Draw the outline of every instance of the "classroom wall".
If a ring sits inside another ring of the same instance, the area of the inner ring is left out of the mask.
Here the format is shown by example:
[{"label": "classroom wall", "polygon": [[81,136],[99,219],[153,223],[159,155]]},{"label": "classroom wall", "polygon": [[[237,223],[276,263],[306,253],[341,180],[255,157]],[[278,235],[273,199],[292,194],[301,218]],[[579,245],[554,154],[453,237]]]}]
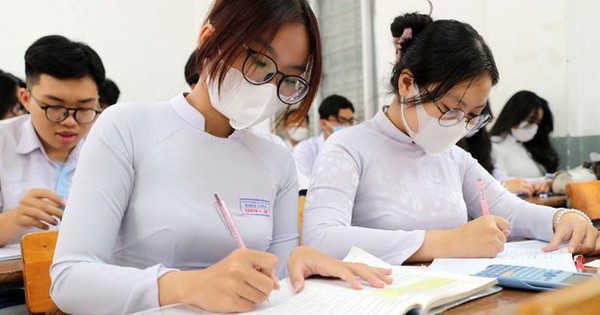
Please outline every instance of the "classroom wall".
[{"label": "classroom wall", "polygon": [[85,42],[98,52],[103,60],[108,76],[116,82],[122,91],[120,101],[155,102],[167,100],[184,90],[189,90],[184,80],[183,69],[189,55],[195,47],[200,28],[210,4],[210,0],[177,0],[177,5],[163,0],[114,0],[92,1],[64,0],[26,0],[22,1],[0,0],[0,68],[24,78],[24,63],[23,59],[25,51],[36,39],[49,34],[61,34],[71,39]]},{"label": "classroom wall", "polygon": [[[597,123],[600,112],[593,92],[599,81],[597,52],[600,48],[600,38],[593,32],[595,25],[594,13],[600,10],[600,2],[591,0],[572,2],[564,0],[506,0],[502,1],[432,0],[434,8],[432,16],[436,19],[454,19],[469,23],[482,35],[493,51],[500,74],[500,82],[493,89],[490,96],[493,112],[498,114],[508,98],[516,92],[523,89],[534,91],[548,101],[555,118],[554,142],[561,157],[561,167],[575,166],[588,157],[590,151],[600,151],[600,130]],[[379,105],[388,104],[390,100],[386,87],[393,60],[393,51],[389,26],[395,16],[408,12],[417,11],[427,13],[429,8],[425,0],[405,0],[400,3],[393,0],[376,0],[375,5],[376,60],[379,85]]]}]

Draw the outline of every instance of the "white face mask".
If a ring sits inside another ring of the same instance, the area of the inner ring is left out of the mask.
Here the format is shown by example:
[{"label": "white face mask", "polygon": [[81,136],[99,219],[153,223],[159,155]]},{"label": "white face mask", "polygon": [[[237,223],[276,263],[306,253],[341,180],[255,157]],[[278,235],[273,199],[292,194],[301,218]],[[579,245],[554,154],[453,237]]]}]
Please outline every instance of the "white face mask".
[{"label": "white face mask", "polygon": [[[429,155],[435,155],[440,154],[448,150],[467,134],[465,124],[461,123],[448,127],[444,127],[439,124],[438,119],[430,116],[426,111],[423,104],[415,104],[419,129],[416,133],[409,127],[405,115],[404,102],[402,98],[401,103],[401,116],[404,124],[412,140],[424,150]],[[419,98],[420,96],[417,84],[415,82],[415,98]]]},{"label": "white face mask", "polygon": [[530,123],[526,121],[524,121],[520,123],[518,127],[514,127],[511,129],[511,133],[514,138],[518,141],[523,143],[529,141],[533,139],[537,133],[538,129],[538,125],[534,123]]},{"label": "white face mask", "polygon": [[276,86],[272,84],[253,85],[246,81],[240,71],[231,67],[226,74],[220,90],[217,83],[207,78],[207,86],[210,99],[212,104],[215,109],[230,120],[230,125],[235,129],[245,129],[256,125],[273,115],[280,110],[287,106],[279,100]]},{"label": "white face mask", "polygon": [[287,135],[288,133],[289,138],[295,141],[301,141],[307,139],[309,136],[309,129],[305,127],[297,127],[299,128],[295,128],[288,130]]}]

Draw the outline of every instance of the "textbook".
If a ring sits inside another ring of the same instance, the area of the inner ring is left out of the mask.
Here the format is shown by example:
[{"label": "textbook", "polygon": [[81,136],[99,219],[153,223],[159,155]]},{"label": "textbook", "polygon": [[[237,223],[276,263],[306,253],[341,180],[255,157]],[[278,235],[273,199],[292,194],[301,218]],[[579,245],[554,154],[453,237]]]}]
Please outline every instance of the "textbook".
[{"label": "textbook", "polygon": [[[380,289],[373,288],[364,283],[362,290],[354,290],[341,280],[334,279],[314,278],[306,280],[304,291],[295,294],[288,278],[280,281],[281,288],[271,293],[269,300],[257,306],[256,310],[246,314],[435,314],[472,299],[498,292],[500,288],[493,286],[497,283],[497,279],[461,275],[442,272],[433,272],[421,267],[392,266],[394,283]],[[156,314],[166,315],[189,314],[211,314],[204,311],[181,305],[140,313],[145,315]]]}]

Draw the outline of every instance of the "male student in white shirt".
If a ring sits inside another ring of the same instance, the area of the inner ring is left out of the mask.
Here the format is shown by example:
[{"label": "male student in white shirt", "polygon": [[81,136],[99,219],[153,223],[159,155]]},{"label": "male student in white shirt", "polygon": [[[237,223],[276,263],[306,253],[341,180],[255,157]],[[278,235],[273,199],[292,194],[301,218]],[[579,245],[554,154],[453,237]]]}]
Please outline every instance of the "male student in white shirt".
[{"label": "male student in white shirt", "polygon": [[65,205],[78,156],[83,140],[89,131],[99,112],[98,87],[105,79],[105,69],[99,56],[94,50],[85,44],[71,41],[63,36],[53,35],[40,38],[29,47],[25,54],[25,64],[27,88],[20,91],[19,97],[29,114],[0,122],[0,232],[0,246],[18,242],[21,235],[38,229],[47,230],[57,226]]},{"label": "male student in white shirt", "polygon": [[335,132],[354,124],[354,108],[352,103],[346,98],[339,95],[333,94],[323,100],[319,107],[320,125],[323,133],[300,142],[294,147],[293,154],[298,170],[298,182],[300,190],[308,188],[311,173],[315,162],[321,148],[329,136]]}]

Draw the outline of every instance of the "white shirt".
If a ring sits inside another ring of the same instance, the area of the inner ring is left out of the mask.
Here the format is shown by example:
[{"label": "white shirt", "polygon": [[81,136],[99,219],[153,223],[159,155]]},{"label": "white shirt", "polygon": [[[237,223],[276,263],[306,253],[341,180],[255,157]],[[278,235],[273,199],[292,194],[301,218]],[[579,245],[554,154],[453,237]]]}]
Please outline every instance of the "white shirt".
[{"label": "white shirt", "polygon": [[288,149],[287,143],[282,139],[280,137],[273,133],[261,130],[257,128],[252,128],[252,131],[260,136],[261,136],[277,144],[282,146],[287,149]]},{"label": "white shirt", "polygon": [[[77,161],[83,140],[73,149],[65,163],[56,163],[50,160],[34,128],[29,115],[24,115],[14,118],[0,121],[0,212],[8,211],[18,206],[22,198],[29,189],[47,189],[57,194],[66,200]],[[23,231],[20,236],[10,243],[18,243],[23,234],[41,230],[35,228],[31,228]],[[49,226],[54,230],[58,226]]]},{"label": "white shirt", "polygon": [[204,131],[204,117],[186,101],[182,94],[169,101],[152,105],[131,104],[111,106],[102,114],[92,129],[82,152],[60,233],[51,270],[52,283],[51,296],[62,311],[75,314],[124,314],[158,307],[158,278],[173,268],[183,270],[206,268],[221,260],[236,248],[235,242],[215,210],[213,193],[218,192],[226,203],[248,248],[271,252],[279,258],[278,273],[282,278],[289,253],[298,245],[298,195],[294,162],[288,151],[248,129],[235,131],[229,138],[214,137]]},{"label": "white shirt", "polygon": [[[522,143],[518,142],[512,135],[508,134],[504,136],[492,136],[492,157],[494,161],[494,165],[498,170],[498,176],[510,178],[521,177],[531,179],[538,179],[544,176],[546,172],[545,168],[543,166],[532,159],[531,155],[527,150]],[[501,180],[505,178],[498,178]]]},{"label": "white shirt", "polygon": [[313,168],[318,155],[322,147],[325,142],[325,138],[323,134],[314,136],[300,142],[293,148],[293,156],[297,166],[298,172],[298,179],[299,189],[307,189]]},{"label": "white shirt", "polygon": [[475,217],[482,215],[476,182],[479,177],[485,184],[490,212],[508,219],[511,223],[511,236],[550,240],[553,234],[552,219],[556,209],[530,204],[520,199],[504,189],[469,153],[456,146],[437,156],[428,155],[406,135],[396,128],[383,112],[379,111],[374,118],[358,126],[333,134],[323,148],[315,165],[308,192],[303,221],[303,242],[307,245],[312,245],[337,258],[344,257],[353,245],[357,246],[394,265],[401,264],[421,247],[426,230],[448,230],[467,223],[468,216]]}]

